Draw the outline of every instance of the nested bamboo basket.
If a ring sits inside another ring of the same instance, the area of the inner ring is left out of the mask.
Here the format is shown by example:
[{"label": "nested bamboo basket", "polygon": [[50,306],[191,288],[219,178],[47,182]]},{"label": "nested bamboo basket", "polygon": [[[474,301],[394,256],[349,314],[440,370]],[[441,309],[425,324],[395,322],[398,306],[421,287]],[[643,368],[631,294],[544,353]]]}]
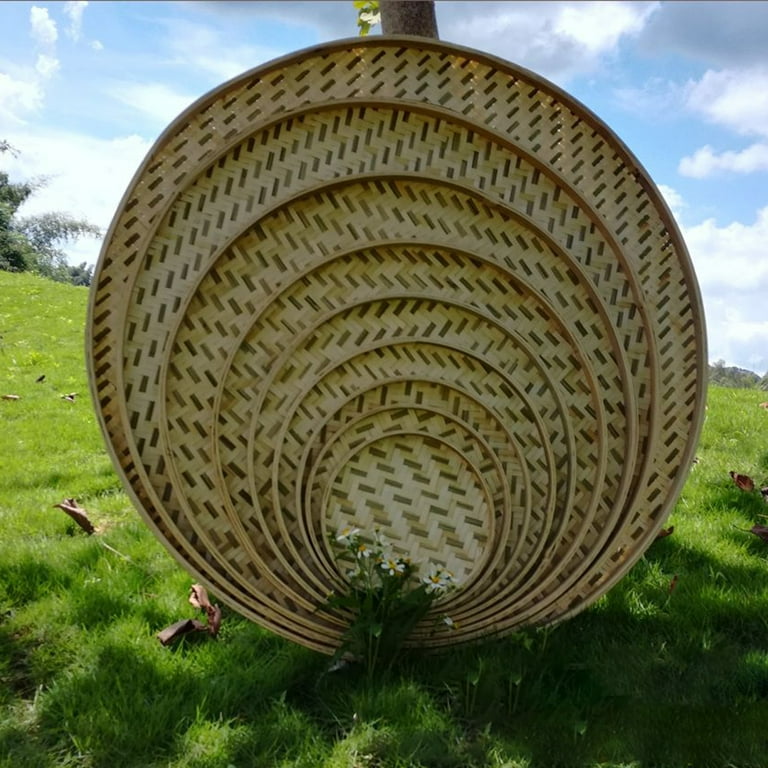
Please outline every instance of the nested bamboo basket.
[{"label": "nested bamboo basket", "polygon": [[140,167],[118,209],[96,268],[89,312],[89,370],[94,401],[113,460],[140,513],[181,564],[231,607],[285,637],[327,653],[337,648],[346,619],[320,610],[330,590],[345,587],[326,534],[348,524],[381,531],[415,562],[452,568],[463,586],[436,608],[459,622],[453,632],[417,631],[412,642],[439,646],[563,619],[590,604],[625,574],[657,534],[687,476],[703,415],[706,362],[703,311],[691,263],[672,217],[649,176],[610,129],[574,99],[538,76],[497,58],[442,42],[413,38],[379,37],[341,41],[307,49],[247,72],[202,97],[168,127]]}]

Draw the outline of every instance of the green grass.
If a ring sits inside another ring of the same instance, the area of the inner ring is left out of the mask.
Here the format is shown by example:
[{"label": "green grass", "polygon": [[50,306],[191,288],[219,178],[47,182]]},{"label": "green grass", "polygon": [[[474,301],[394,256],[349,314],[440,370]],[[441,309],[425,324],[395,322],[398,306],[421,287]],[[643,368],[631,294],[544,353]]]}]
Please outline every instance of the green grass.
[{"label": "green grass", "polygon": [[[391,767],[679,766],[767,766],[768,757],[768,544],[744,531],[768,513],[759,493],[741,493],[727,476],[730,469],[749,474],[761,485],[768,484],[768,411],[758,408],[766,393],[713,388],[696,464],[669,522],[676,533],[655,543],[630,574],[590,609],[562,625],[433,656],[408,655],[390,674],[371,685],[355,670],[326,674],[327,659],[283,640],[227,611],[217,641],[199,635],[167,649],[153,635],[169,623],[193,614],[186,602],[190,580],[139,520],[111,469],[88,397],[82,342],[87,291],[31,277],[0,272],[0,394],[18,394],[21,400],[0,402],[0,767],[7,768],[70,766],[97,768]],[[53,504],[74,496],[88,511],[100,532],[88,538]],[[79,393],[73,404],[60,398],[71,391]]]}]

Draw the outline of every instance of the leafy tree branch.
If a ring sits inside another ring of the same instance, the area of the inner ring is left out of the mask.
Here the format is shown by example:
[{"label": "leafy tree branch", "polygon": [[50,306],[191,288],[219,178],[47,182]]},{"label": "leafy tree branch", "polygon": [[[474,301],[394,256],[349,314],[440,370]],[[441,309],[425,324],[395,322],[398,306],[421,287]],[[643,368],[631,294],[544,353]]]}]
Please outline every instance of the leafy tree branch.
[{"label": "leafy tree branch", "polygon": [[[53,212],[24,217],[18,215],[19,208],[37,191],[47,183],[44,178],[23,182],[12,182],[7,173],[0,171],[0,270],[19,272],[28,271],[62,282],[68,282],[78,285],[89,285],[93,269],[84,263],[77,266],[69,265],[62,246],[85,236],[100,237],[102,233],[98,227],[85,220],[76,218],[67,213]],[[0,140],[0,154],[7,152],[15,155],[19,152],[4,140]]]}]

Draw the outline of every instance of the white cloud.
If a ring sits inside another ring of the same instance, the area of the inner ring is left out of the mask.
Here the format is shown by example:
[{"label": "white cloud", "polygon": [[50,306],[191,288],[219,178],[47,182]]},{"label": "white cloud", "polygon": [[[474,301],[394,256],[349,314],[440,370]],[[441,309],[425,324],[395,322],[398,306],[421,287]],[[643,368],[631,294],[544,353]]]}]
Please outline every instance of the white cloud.
[{"label": "white cloud", "polygon": [[47,8],[42,8],[33,6],[30,11],[30,21],[31,29],[30,33],[36,44],[46,50],[51,50],[57,41],[58,35],[56,23],[50,17]]},{"label": "white cloud", "polygon": [[198,95],[183,94],[162,83],[145,83],[117,81],[110,86],[110,95],[114,98],[140,112],[151,119],[155,123],[164,126],[190,105],[196,99]]},{"label": "white cloud", "polygon": [[730,364],[752,369],[762,374],[768,370],[768,322],[765,309],[765,298],[768,293],[768,206],[757,212],[754,223],[746,224],[736,221],[720,227],[713,218],[683,229],[683,234],[692,258],[702,293],[706,314],[710,360],[722,359]]},{"label": "white cloud", "polygon": [[169,46],[175,62],[198,70],[212,77],[215,84],[233,77],[260,64],[292,51],[290,43],[282,47],[273,47],[245,45],[228,40],[214,26],[201,24],[185,20],[175,19],[167,24],[169,33]]},{"label": "white cloud", "polygon": [[30,11],[30,34],[37,46],[42,52],[38,54],[35,70],[44,79],[51,77],[61,68],[55,52],[58,35],[56,24],[50,17],[47,9],[33,6]]},{"label": "white cloud", "polygon": [[659,3],[651,3],[640,7],[621,2],[581,2],[576,5],[567,5],[561,9],[555,20],[553,31],[557,36],[573,39],[591,55],[599,55],[614,50],[623,35],[636,35],[642,30],[647,20],[658,7]]},{"label": "white cloud", "polygon": [[690,82],[688,86],[687,106],[711,121],[735,131],[740,134],[755,134],[768,137],[768,65],[744,69],[708,70],[700,80]]},{"label": "white cloud", "polygon": [[659,184],[657,187],[661,193],[665,201],[676,218],[680,215],[682,211],[687,205],[683,198],[675,189],[663,184]]},{"label": "white cloud", "polygon": [[647,115],[653,115],[654,121],[666,120],[675,117],[680,107],[681,102],[685,100],[685,90],[684,86],[662,78],[655,77],[649,79],[640,86],[616,88],[613,92],[614,98],[618,104],[624,111],[641,116],[647,119]]},{"label": "white cloud", "polygon": [[[768,138],[768,66],[761,65],[738,69],[707,70],[698,81],[689,81],[686,88],[685,104],[688,109],[703,116],[707,120],[741,135],[756,135]],[[678,166],[679,174],[694,178],[705,178],[720,172],[745,174],[768,170],[768,144],[760,141],[740,150],[728,150],[718,153],[709,145],[698,148],[693,154],[682,158]]]},{"label": "white cloud", "polygon": [[22,79],[16,79],[0,71],[0,126],[24,124],[24,116],[41,108],[43,101],[43,92],[37,80],[33,79],[26,80]]},{"label": "white cloud", "polygon": [[[25,203],[20,211],[20,215],[30,215],[50,211],[63,211],[88,220],[106,230],[132,177],[152,144],[138,135],[121,136],[111,139],[101,139],[86,135],[55,131],[24,131],[4,136],[12,146],[18,147],[21,151],[18,157],[10,157],[7,152],[3,158],[3,166],[14,180],[46,176],[49,182]],[[95,263],[100,247],[98,240],[86,237],[66,250],[72,263],[86,262]]]},{"label": "white cloud", "polygon": [[721,171],[745,174],[760,171],[768,171],[768,144],[762,143],[756,143],[740,151],[727,151],[717,154],[708,144],[700,148],[691,156],[682,158],[679,164],[678,170],[682,175],[697,178],[704,178]]},{"label": "white cloud", "polygon": [[104,45],[98,40],[92,40],[89,44],[92,49],[98,51],[100,51],[104,49]]},{"label": "white cloud", "polygon": [[754,224],[746,224],[736,221],[720,228],[714,219],[708,219],[694,226],[686,228],[684,233],[687,244],[695,258],[697,271],[701,285],[713,291],[726,288],[747,291],[760,291],[764,295],[768,288],[768,206],[758,211]]},{"label": "white cloud", "polygon": [[612,2],[574,2],[556,3],[526,2],[512,3],[475,2],[471,3],[442,3],[438,11],[438,21],[442,38],[503,56],[558,82],[596,70],[605,58],[615,54],[621,40],[627,36],[636,36],[659,7],[660,3]]},{"label": "white cloud", "polygon": [[36,62],[35,69],[39,75],[45,79],[49,78],[55,74],[60,70],[60,63],[57,58],[43,54],[39,54]]},{"label": "white cloud", "polygon": [[740,306],[731,304],[730,299],[711,301],[707,307],[706,318],[708,333],[709,361],[723,360],[728,364],[751,370],[761,375],[768,373],[768,320],[745,316]]},{"label": "white cloud", "polygon": [[89,3],[85,0],[70,0],[64,3],[63,12],[69,19],[70,23],[66,31],[68,35],[76,42],[80,39],[82,27],[82,20],[83,14]]}]

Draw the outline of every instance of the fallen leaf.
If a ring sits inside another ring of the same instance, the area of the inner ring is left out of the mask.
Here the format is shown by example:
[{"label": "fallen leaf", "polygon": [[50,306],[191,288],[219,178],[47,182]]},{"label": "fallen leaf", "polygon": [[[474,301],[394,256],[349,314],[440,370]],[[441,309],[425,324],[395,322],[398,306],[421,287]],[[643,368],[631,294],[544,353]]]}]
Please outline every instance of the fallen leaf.
[{"label": "fallen leaf", "polygon": [[670,583],[668,588],[668,592],[671,594],[675,589],[677,585],[678,581],[678,576],[679,575],[675,574],[672,579]]},{"label": "fallen leaf", "polygon": [[662,529],[656,534],[656,539],[664,538],[670,535],[674,532],[674,525],[673,525],[666,529]]},{"label": "fallen leaf", "polygon": [[193,584],[190,589],[189,603],[198,609],[205,610],[212,605],[209,600],[206,589],[201,584]]},{"label": "fallen leaf", "polygon": [[768,542],[768,526],[766,526],[755,524],[750,530],[750,532],[767,542]]},{"label": "fallen leaf", "polygon": [[176,622],[159,632],[156,636],[162,645],[166,646],[178,638],[188,633],[207,630],[206,625],[196,619],[185,619]]},{"label": "fallen leaf", "polygon": [[70,393],[68,394],[60,396],[65,400],[71,402],[75,402],[75,398],[77,397],[77,393]]},{"label": "fallen leaf", "polygon": [[759,404],[759,407],[766,409],[768,409],[768,402],[763,402]]},{"label": "fallen leaf", "polygon": [[88,534],[93,534],[95,530],[93,525],[88,518],[86,510],[79,506],[75,499],[66,499],[53,507],[62,509],[65,512]]},{"label": "fallen leaf", "polygon": [[750,491],[754,490],[754,482],[751,477],[733,471],[729,472],[730,476],[739,488],[744,491]]},{"label": "fallen leaf", "polygon": [[189,601],[191,605],[205,612],[209,632],[213,637],[217,636],[221,624],[222,614],[220,607],[211,603],[206,590],[201,584],[193,584],[190,589]]},{"label": "fallen leaf", "polygon": [[768,486],[761,488],[761,493],[765,502],[768,503]]},{"label": "fallen leaf", "polygon": [[2,400],[15,401],[21,399],[19,395],[11,394],[7,394],[2,396]]},{"label": "fallen leaf", "polygon": [[221,608],[217,605],[213,605],[206,611],[208,624],[208,631],[213,637],[217,636],[220,628],[222,616]]},{"label": "fallen leaf", "polygon": [[45,374],[41,374],[35,381],[37,383],[41,383],[45,380],[46,376]]}]

